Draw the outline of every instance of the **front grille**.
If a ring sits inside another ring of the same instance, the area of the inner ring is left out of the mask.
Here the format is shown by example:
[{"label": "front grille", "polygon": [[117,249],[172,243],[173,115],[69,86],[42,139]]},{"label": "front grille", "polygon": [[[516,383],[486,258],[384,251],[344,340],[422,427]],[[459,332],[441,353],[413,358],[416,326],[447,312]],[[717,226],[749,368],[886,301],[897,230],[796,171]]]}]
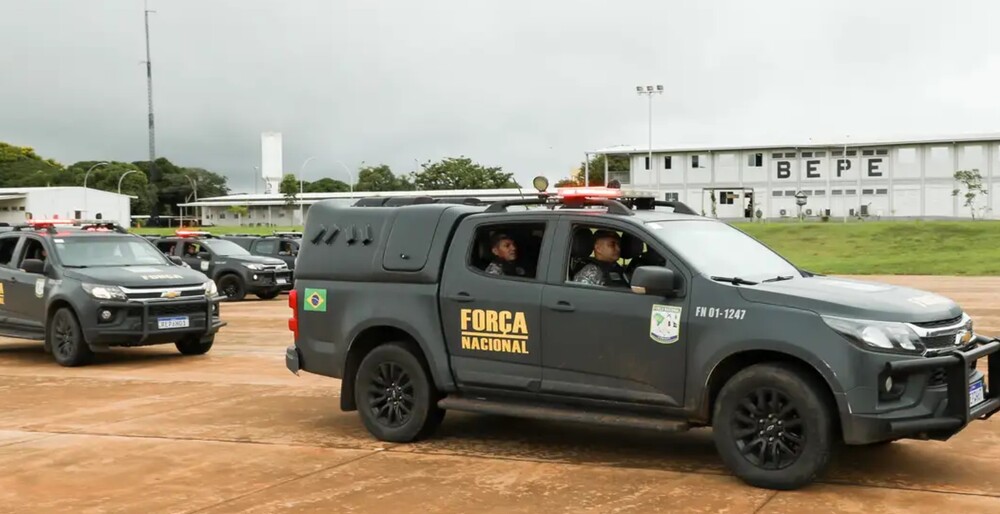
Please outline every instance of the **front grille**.
[{"label": "front grille", "polygon": [[942,385],[946,383],[947,379],[947,371],[943,368],[937,368],[932,371],[929,381],[928,385],[932,387]]},{"label": "front grille", "polygon": [[204,304],[194,303],[174,304],[167,303],[149,306],[149,312],[150,316],[166,316],[192,314],[201,314],[206,312],[206,307]]},{"label": "front grille", "polygon": [[955,346],[956,338],[956,334],[949,334],[951,335],[946,335],[922,338],[921,341],[924,346],[928,349],[938,349],[951,347]]},{"label": "front grille", "polygon": [[941,320],[928,322],[913,322],[912,324],[919,327],[929,329],[950,326],[958,324],[962,319],[962,315],[957,316],[957,317],[945,320]]}]

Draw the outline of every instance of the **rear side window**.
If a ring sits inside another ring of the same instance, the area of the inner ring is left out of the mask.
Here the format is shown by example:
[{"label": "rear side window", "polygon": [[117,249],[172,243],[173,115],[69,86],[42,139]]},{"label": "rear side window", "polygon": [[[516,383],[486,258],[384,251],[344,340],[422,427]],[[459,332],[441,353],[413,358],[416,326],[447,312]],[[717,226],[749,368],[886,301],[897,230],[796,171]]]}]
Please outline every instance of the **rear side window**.
[{"label": "rear side window", "polygon": [[488,224],[477,227],[473,245],[468,254],[469,266],[490,276],[534,279],[537,275],[540,253],[546,225],[540,222],[523,222]]},{"label": "rear side window", "polygon": [[8,237],[0,239],[0,266],[10,266],[13,259],[14,251],[20,237]]},{"label": "rear side window", "polygon": [[273,255],[277,253],[277,240],[262,240],[257,243],[256,247],[256,251],[262,254]]}]

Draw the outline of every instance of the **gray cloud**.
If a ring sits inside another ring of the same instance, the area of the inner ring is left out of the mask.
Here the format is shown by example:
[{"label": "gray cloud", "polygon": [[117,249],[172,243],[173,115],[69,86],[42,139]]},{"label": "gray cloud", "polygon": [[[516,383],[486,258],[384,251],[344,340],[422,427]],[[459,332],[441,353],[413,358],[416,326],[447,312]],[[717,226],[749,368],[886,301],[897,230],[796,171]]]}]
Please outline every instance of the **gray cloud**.
[{"label": "gray cloud", "polygon": [[[636,84],[663,83],[667,92],[653,101],[655,144],[718,144],[893,135],[996,131],[1000,100],[991,90],[1000,74],[1000,57],[989,22],[1000,14],[1000,4],[990,1],[941,3],[833,1],[827,2],[485,1],[233,0],[151,0],[151,25],[158,154],[183,165],[204,167],[227,174],[235,190],[252,188],[253,165],[259,165],[259,132],[283,131],[286,172],[294,172],[312,155],[305,178],[346,177],[336,160],[352,167],[385,162],[399,173],[414,170],[416,163],[462,153],[488,165],[500,165],[526,183],[534,175],[563,176],[582,159],[584,150],[620,144],[646,144],[646,100],[633,93]],[[7,3],[1,20],[0,140],[26,145],[64,162],[99,158],[134,160],[147,158],[146,93],[141,0],[25,0]]]}]

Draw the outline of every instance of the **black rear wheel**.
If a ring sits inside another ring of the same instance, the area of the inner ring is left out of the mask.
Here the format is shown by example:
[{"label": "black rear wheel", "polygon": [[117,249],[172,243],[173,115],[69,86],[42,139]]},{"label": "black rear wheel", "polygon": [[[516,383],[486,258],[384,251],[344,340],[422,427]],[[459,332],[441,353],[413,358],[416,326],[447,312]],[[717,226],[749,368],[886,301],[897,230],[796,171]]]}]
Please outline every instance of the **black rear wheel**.
[{"label": "black rear wheel", "polygon": [[833,442],[833,414],[825,399],[823,385],[817,378],[798,367],[782,363],[768,363],[755,365],[740,371],[724,385],[715,403],[713,425],[715,443],[723,462],[740,478],[753,486],[783,490],[796,489],[812,482],[823,472],[829,463]]},{"label": "black rear wheel", "polygon": [[404,343],[389,343],[373,349],[362,361],[359,367],[354,388],[356,403],[363,422],[370,433],[380,440],[394,442],[410,442],[426,437],[439,426],[444,416],[444,411],[435,405],[439,396],[430,377],[410,346]]},{"label": "black rear wheel", "polygon": [[73,311],[65,306],[56,311],[51,320],[47,331],[48,343],[55,360],[58,364],[68,367],[80,366],[89,362],[93,358],[93,353],[85,340],[79,323]]}]

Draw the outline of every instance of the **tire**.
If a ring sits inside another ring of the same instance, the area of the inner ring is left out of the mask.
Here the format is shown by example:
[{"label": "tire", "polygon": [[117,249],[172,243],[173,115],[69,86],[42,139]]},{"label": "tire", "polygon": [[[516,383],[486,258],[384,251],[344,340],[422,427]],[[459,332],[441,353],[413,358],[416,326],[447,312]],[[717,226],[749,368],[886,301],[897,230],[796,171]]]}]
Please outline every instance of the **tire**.
[{"label": "tire", "polygon": [[219,280],[218,287],[220,293],[229,301],[240,301],[244,299],[246,295],[245,287],[241,278],[235,275],[230,274],[224,276]]},{"label": "tire", "polygon": [[256,294],[257,297],[263,300],[270,300],[276,298],[280,293],[280,289],[273,289],[275,290],[270,290]]},{"label": "tire", "polygon": [[399,443],[410,442],[425,438],[435,431],[444,418],[444,411],[437,406],[439,395],[425,368],[408,345],[397,341],[374,348],[360,363],[354,385],[355,401],[363,423],[369,432],[379,440]]},{"label": "tire", "polygon": [[812,376],[793,366],[781,363],[769,363],[755,365],[740,371],[725,384],[715,402],[713,420],[713,433],[717,450],[725,464],[736,476],[752,486],[780,490],[794,490],[809,484],[824,472],[830,461],[834,436],[832,411],[824,399],[824,385]]},{"label": "tire", "polygon": [[212,347],[214,343],[214,336],[202,344],[200,336],[195,336],[193,337],[189,337],[175,343],[177,350],[184,355],[201,355],[207,353]]},{"label": "tire", "polygon": [[85,340],[78,320],[74,312],[69,307],[63,307],[57,310],[49,322],[49,327],[47,331],[47,342],[55,360],[60,366],[73,367],[89,363],[93,357],[93,353]]}]

